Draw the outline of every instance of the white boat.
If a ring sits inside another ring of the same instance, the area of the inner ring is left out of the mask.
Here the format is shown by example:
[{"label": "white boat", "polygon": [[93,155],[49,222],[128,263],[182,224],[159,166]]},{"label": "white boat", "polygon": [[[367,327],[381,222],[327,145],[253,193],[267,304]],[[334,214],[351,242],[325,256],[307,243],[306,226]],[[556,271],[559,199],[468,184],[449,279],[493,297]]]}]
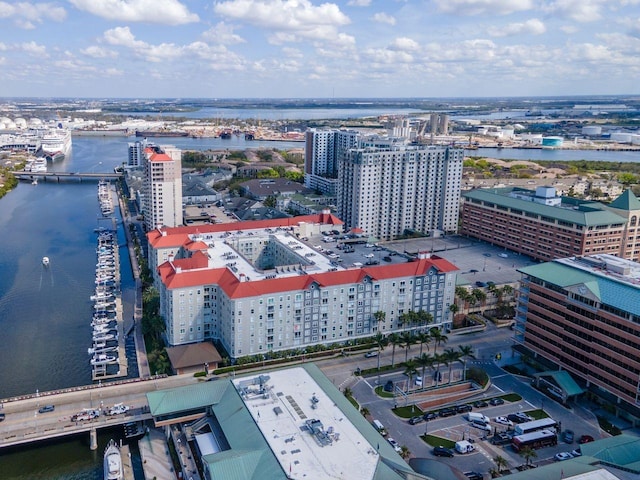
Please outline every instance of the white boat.
[{"label": "white boat", "polygon": [[36,179],[35,177],[32,181],[32,185],[37,185],[38,183],[37,177]]},{"label": "white boat", "polygon": [[56,128],[55,129],[51,129],[43,133],[41,139],[41,150],[47,160],[54,161],[62,160],[70,153],[72,142],[70,129]]},{"label": "white boat", "polygon": [[49,257],[45,256],[42,259],[42,263],[44,267],[49,266],[50,262],[50,261]]},{"label": "white boat", "polygon": [[105,448],[104,459],[103,461],[104,465],[104,480],[124,480],[124,475],[121,454],[120,450],[116,442],[112,438]]},{"label": "white boat", "polygon": [[97,342],[113,340],[117,339],[117,334],[111,334],[107,333],[105,334],[94,334],[92,338],[93,342]]},{"label": "white boat", "polygon": [[113,355],[101,354],[97,354],[92,357],[91,361],[91,365],[104,365],[117,362],[117,356]]}]

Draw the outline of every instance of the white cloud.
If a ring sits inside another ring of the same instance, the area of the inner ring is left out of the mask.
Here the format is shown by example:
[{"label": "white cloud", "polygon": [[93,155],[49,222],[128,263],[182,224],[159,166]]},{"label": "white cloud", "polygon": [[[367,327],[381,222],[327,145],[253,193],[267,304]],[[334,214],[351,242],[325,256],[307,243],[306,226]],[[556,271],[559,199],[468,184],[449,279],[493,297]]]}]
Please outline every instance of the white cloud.
[{"label": "white cloud", "polygon": [[601,7],[608,0],[555,0],[544,9],[551,14],[582,23],[598,21],[601,17]]},{"label": "white cloud", "polygon": [[198,15],[189,12],[188,8],[177,0],[69,0],[76,8],[106,19],[127,22],[144,22],[171,25],[179,25],[199,21]]},{"label": "white cloud", "polygon": [[209,40],[217,43],[226,45],[237,44],[247,42],[242,37],[234,33],[235,27],[220,21],[215,26],[204,32],[202,36],[205,40]]},{"label": "white cloud", "polygon": [[530,10],[534,8],[534,0],[433,0],[440,11],[448,13],[466,16],[483,15],[507,15],[516,12]]},{"label": "white cloud", "polygon": [[388,14],[383,12],[378,12],[380,13],[376,13],[372,16],[372,20],[379,23],[386,23],[390,25],[395,25],[396,23],[396,19],[392,16]]},{"label": "white cloud", "polygon": [[545,33],[546,28],[543,22],[538,19],[531,19],[521,23],[512,23],[499,27],[493,26],[488,29],[489,34],[495,37],[511,36],[524,34],[539,35]]},{"label": "white cloud", "polygon": [[578,32],[579,30],[577,26],[573,25],[564,25],[560,27],[560,30],[567,34],[573,34]]},{"label": "white cloud", "polygon": [[48,57],[45,45],[40,45],[33,41],[29,42],[24,42],[19,45],[19,49],[27,53],[32,56],[41,57]]},{"label": "white cloud", "polygon": [[80,52],[85,55],[94,58],[114,58],[118,56],[117,52],[109,49],[98,46],[90,46],[85,49],[81,49]]},{"label": "white cloud", "polygon": [[371,4],[371,0],[349,0],[347,3],[348,6],[365,7],[369,6]]},{"label": "white cloud", "polygon": [[349,24],[350,20],[335,3],[325,3],[315,6],[308,0],[230,0],[214,4],[215,13],[222,16],[245,22],[251,25],[273,31],[268,40],[275,44],[279,44],[307,39],[327,41],[340,45],[350,45],[355,43],[355,39],[348,35],[338,32],[338,27]]},{"label": "white cloud", "polygon": [[304,58],[304,55],[302,51],[296,48],[288,47],[284,47],[283,46],[282,51],[285,56],[289,58],[295,58],[299,59]]},{"label": "white cloud", "polygon": [[124,71],[120,69],[114,68],[106,68],[108,69],[104,70],[104,73],[109,76],[122,76],[124,73]]},{"label": "white cloud", "polygon": [[13,18],[16,25],[25,29],[31,29],[35,28],[35,24],[40,24],[46,21],[62,22],[66,17],[66,10],[63,8],[51,3],[41,3],[19,2],[11,3],[0,1],[0,18]]},{"label": "white cloud", "polygon": [[415,51],[419,50],[420,46],[416,41],[410,38],[404,37],[397,37],[393,42],[390,47],[391,49],[405,51]]}]

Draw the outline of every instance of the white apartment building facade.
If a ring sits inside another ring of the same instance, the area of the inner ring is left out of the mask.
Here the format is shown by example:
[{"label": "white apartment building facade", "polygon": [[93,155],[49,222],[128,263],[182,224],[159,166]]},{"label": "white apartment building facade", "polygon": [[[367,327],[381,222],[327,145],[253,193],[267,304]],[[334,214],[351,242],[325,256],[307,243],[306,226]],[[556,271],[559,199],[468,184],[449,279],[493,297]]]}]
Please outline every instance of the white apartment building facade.
[{"label": "white apartment building facade", "polygon": [[183,224],[181,151],[173,146],[159,147],[145,147],[144,156],[144,181],[142,202],[143,204],[144,222],[148,231],[160,226],[175,227]]},{"label": "white apartment building facade", "polygon": [[326,129],[309,129],[305,135],[305,187],[311,188],[329,196],[335,196],[338,171],[338,160],[344,151],[356,147],[360,134],[354,131]]},{"label": "white apartment building facade", "polygon": [[393,239],[409,230],[426,233],[457,231],[464,150],[457,148],[427,145],[407,145],[389,141],[386,146],[384,141],[379,140],[369,143],[363,141],[360,148],[348,150],[340,160],[337,194],[338,215],[348,228],[359,227],[369,235],[385,240]]},{"label": "white apartment building facade", "polygon": [[[194,227],[166,228],[150,233],[150,257],[163,258],[162,250],[176,252],[157,268],[162,316],[165,320],[167,341],[171,346],[213,339],[219,340],[232,358],[283,350],[295,349],[318,344],[338,343],[380,332],[386,334],[418,327],[402,323],[402,313],[424,310],[434,317],[429,327],[451,328],[451,314],[449,307],[454,301],[456,267],[444,259],[423,254],[413,262],[402,261],[389,265],[365,266],[358,264],[340,266],[298,239],[289,226],[277,227],[279,220],[271,220],[272,228],[251,228],[251,222],[243,222],[243,229],[224,232],[223,225],[216,225],[218,231],[203,232]],[[383,321],[376,312],[385,312]]]}]

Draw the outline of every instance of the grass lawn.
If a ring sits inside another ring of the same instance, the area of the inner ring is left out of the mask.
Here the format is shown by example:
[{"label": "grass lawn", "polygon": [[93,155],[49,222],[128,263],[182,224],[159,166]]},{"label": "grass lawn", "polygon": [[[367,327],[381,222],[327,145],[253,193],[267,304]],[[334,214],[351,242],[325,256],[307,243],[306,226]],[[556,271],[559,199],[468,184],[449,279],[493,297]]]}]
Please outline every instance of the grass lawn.
[{"label": "grass lawn", "polygon": [[375,389],[375,393],[379,396],[385,398],[391,398],[393,397],[393,393],[384,391],[384,390],[383,386],[377,386]]},{"label": "grass lawn", "polygon": [[420,437],[424,442],[433,447],[440,446],[448,448],[455,448],[455,442],[451,440],[436,436],[432,435],[421,435]]},{"label": "grass lawn", "polygon": [[509,393],[511,394],[507,394],[500,397],[501,398],[506,401],[513,402],[517,402],[522,400],[522,398],[519,394],[513,393]]},{"label": "grass lawn", "polygon": [[536,420],[549,417],[549,416],[544,410],[540,409],[535,409],[537,410],[526,411],[525,413],[530,416],[535,420]]},{"label": "grass lawn", "polygon": [[402,418],[410,418],[414,416],[423,415],[423,411],[418,407],[414,405],[410,405],[412,406],[398,407],[391,410],[398,416]]}]

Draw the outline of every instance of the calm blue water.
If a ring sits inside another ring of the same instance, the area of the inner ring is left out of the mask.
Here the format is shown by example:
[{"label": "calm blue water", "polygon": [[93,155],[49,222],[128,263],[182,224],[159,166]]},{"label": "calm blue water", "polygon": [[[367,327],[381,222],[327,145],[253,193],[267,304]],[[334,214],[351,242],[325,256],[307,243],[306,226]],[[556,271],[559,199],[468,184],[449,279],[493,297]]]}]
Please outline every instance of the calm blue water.
[{"label": "calm blue water", "polygon": [[477,150],[469,150],[465,151],[465,155],[500,159],[505,159],[555,161],[575,161],[582,160],[616,162],[640,162],[640,151],[624,151],[616,152],[612,151],[582,150],[546,149],[521,149],[505,148],[501,149],[493,148],[480,148]]}]

